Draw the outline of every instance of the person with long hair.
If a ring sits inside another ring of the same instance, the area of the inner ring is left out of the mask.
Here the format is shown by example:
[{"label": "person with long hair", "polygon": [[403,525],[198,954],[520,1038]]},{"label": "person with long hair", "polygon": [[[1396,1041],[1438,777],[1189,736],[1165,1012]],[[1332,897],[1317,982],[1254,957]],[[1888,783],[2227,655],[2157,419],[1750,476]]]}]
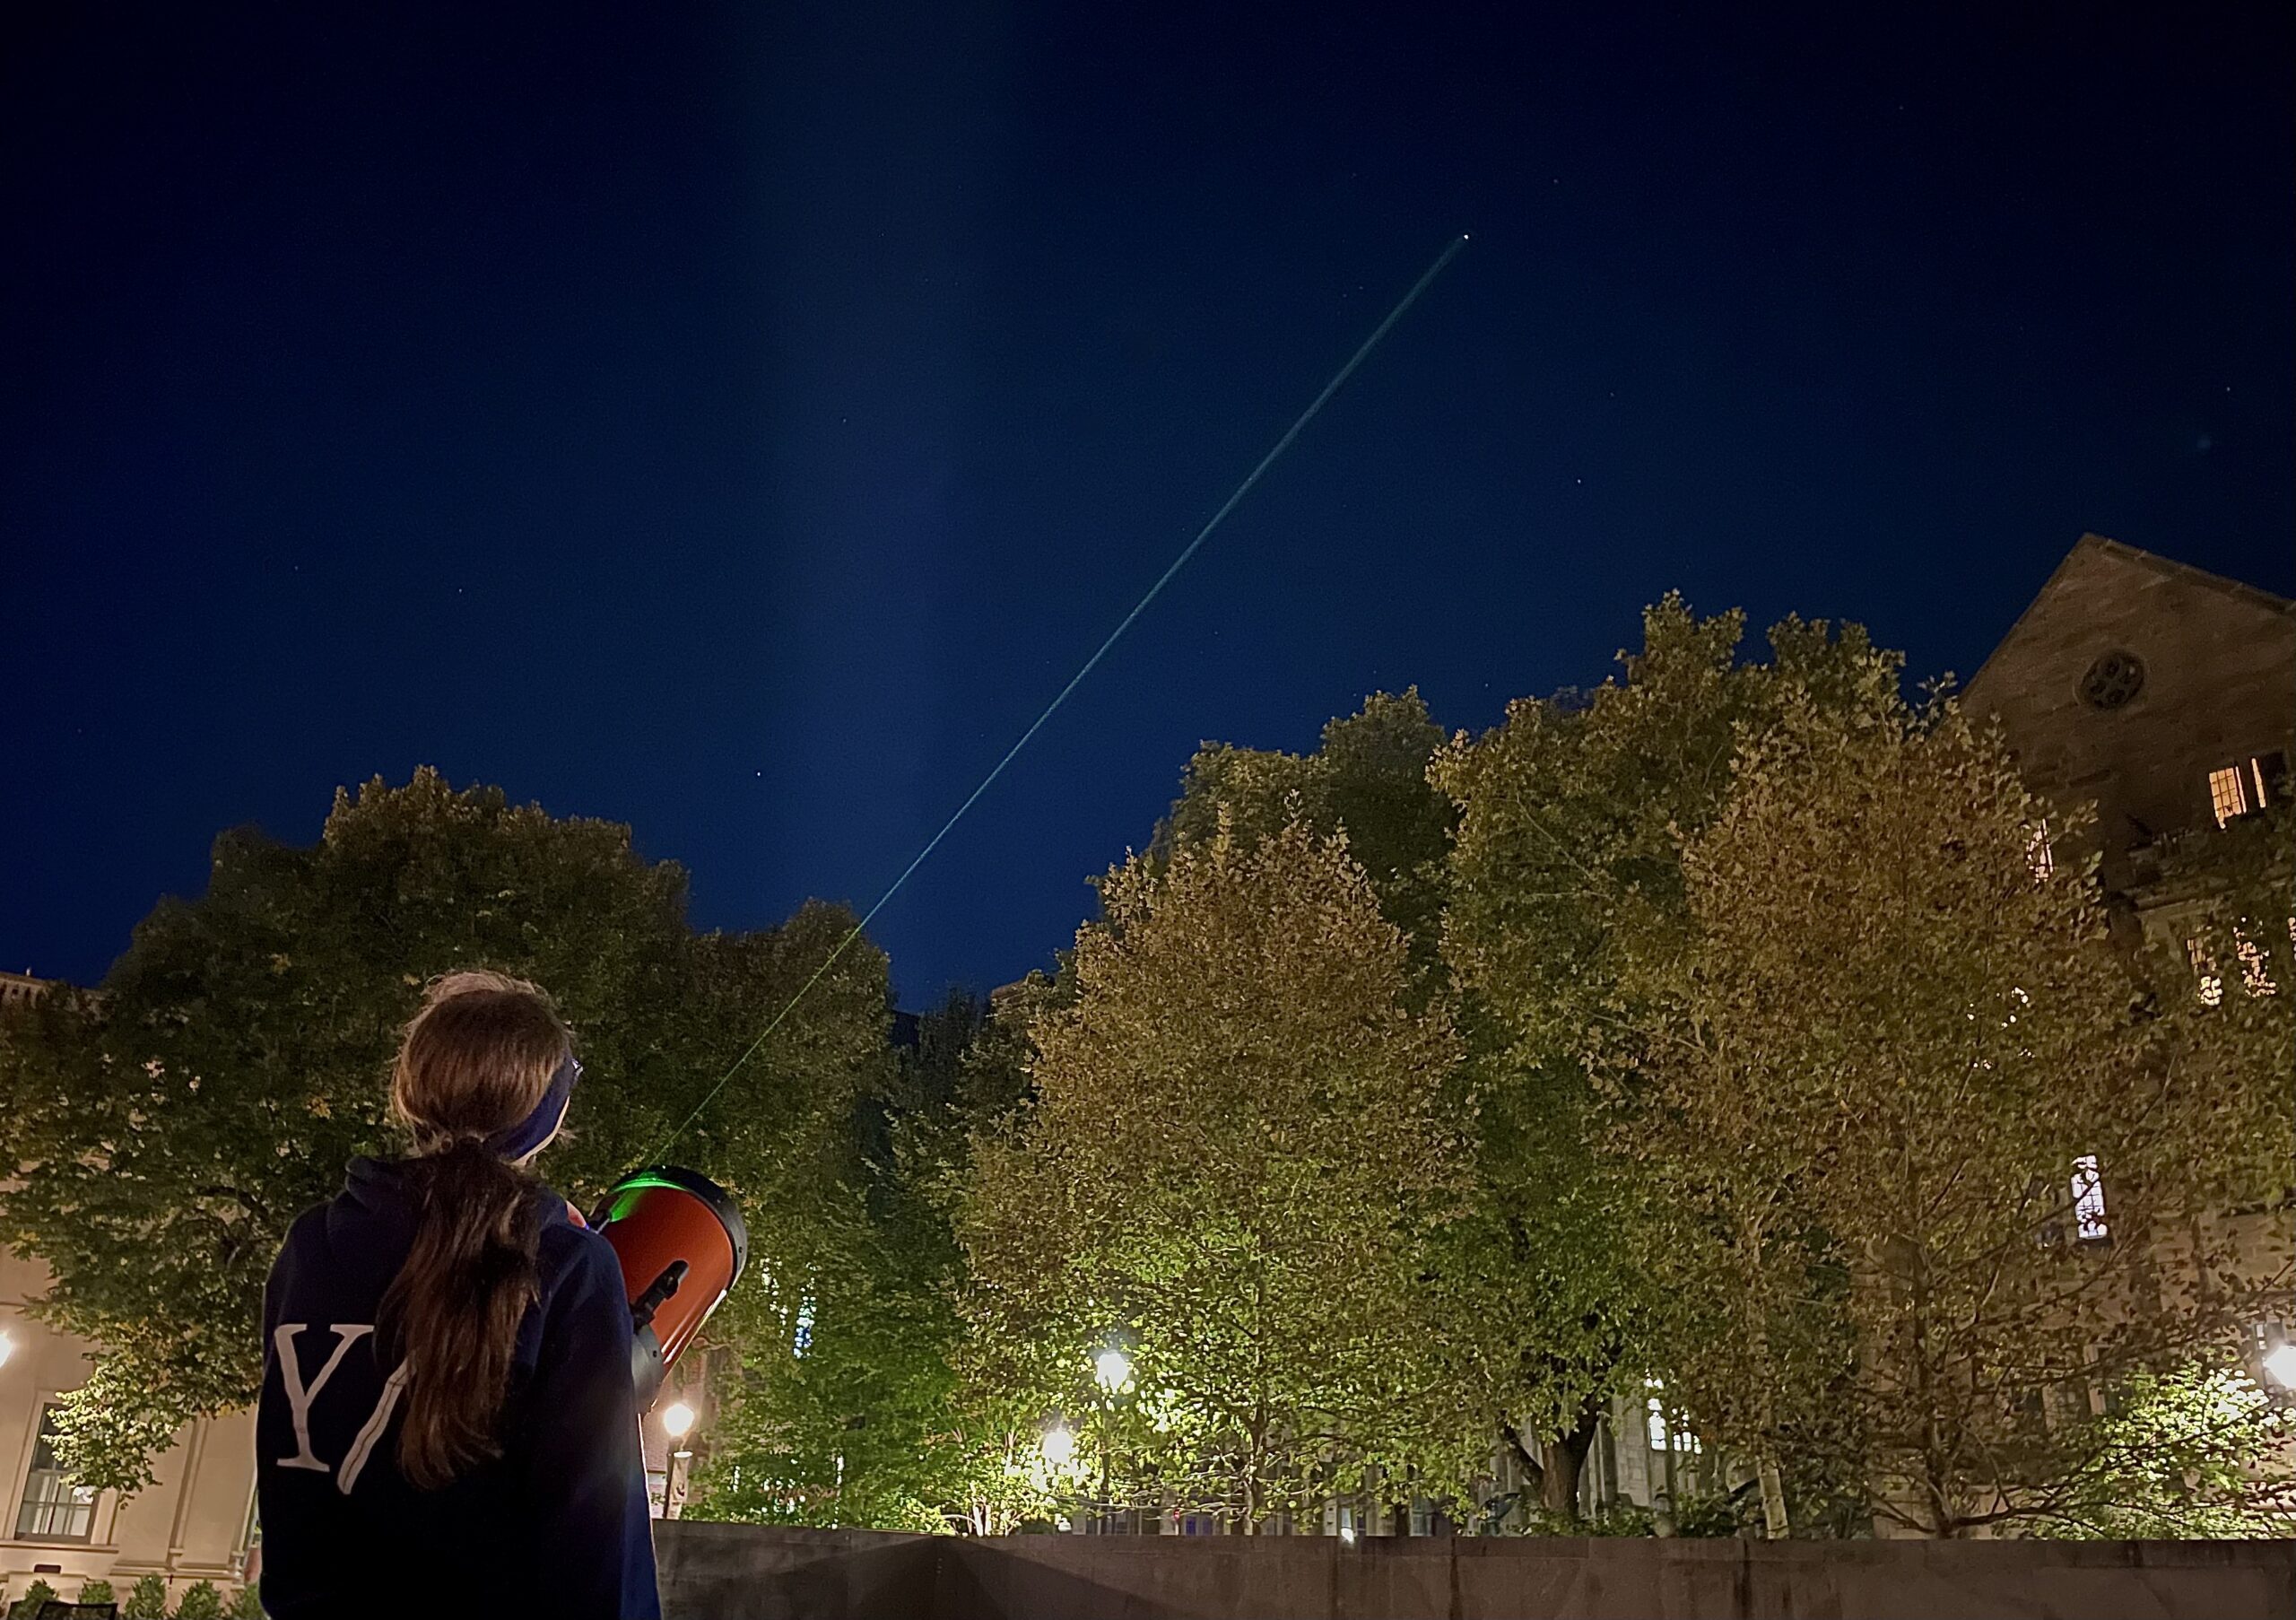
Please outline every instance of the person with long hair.
[{"label": "person with long hair", "polygon": [[657,1620],[659,1610],[631,1357],[632,1328],[618,1259],[528,1167],[561,1129],[579,1070],[569,1030],[539,987],[496,972],[460,971],[435,982],[404,1032],[393,1073],[392,1113],[412,1140],[409,1158],[353,1160],[344,1192],[294,1222],[265,1288],[265,1372],[256,1428],[265,1609],[279,1619],[424,1612],[547,1616],[555,1620]]}]

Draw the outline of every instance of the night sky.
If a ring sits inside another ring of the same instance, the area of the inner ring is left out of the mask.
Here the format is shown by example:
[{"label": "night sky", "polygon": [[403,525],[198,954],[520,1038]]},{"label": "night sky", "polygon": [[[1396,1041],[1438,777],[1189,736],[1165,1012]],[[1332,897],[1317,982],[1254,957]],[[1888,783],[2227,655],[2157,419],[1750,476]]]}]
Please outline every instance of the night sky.
[{"label": "night sky", "polygon": [[0,966],[93,980],[161,892],[196,893],[220,827],[313,839],[336,785],[430,763],[551,808],[630,822],[645,853],[686,863],[701,925],[762,926],[809,896],[873,900],[1451,235],[1474,242],[1318,422],[877,922],[905,1003],[1045,962],[1091,905],[1084,880],[1147,837],[1199,738],[1300,749],[1369,691],[1417,683],[1446,725],[1487,727],[1511,696],[1601,680],[1647,601],[1678,585],[1700,608],[1859,618],[1924,674],[1971,670],[2083,529],[2296,595],[2296,326],[2290,8],[2032,6],[1730,8],[839,4],[643,7],[639,6],[10,6],[0,31],[0,666],[9,723],[0,780]]}]

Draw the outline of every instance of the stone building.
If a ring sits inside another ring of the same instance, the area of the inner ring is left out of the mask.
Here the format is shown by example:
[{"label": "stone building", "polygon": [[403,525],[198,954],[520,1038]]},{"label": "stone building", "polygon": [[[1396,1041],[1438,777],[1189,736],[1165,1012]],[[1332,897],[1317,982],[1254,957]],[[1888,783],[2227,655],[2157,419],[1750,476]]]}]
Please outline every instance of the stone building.
[{"label": "stone building", "polygon": [[[129,1499],[77,1485],[56,1466],[48,1422],[57,1397],[84,1382],[93,1346],[30,1318],[25,1302],[44,1293],[51,1279],[40,1262],[0,1250],[0,1591],[13,1600],[39,1578],[68,1599],[91,1577],[110,1580],[120,1598],[143,1575],[158,1575],[169,1583],[171,1600],[196,1581],[208,1580],[228,1593],[242,1578],[253,1530],[254,1478],[251,1413],[192,1423],[178,1433],[156,1464],[157,1484]],[[0,975],[0,1015],[48,992],[48,981],[13,973]]]},{"label": "stone building", "polygon": [[[2081,844],[2057,857],[2098,855],[2100,878],[2125,944],[2190,954],[2196,994],[2207,1000],[2241,992],[2246,977],[2234,963],[2210,960],[2192,925],[2210,880],[2212,842],[2230,823],[2289,799],[2296,746],[2296,602],[2091,534],[2075,544],[1968,685],[1968,710],[1998,720],[2031,787],[2057,803],[2093,803],[2097,819]],[[2283,1207],[2225,1212],[2240,1267],[2257,1283],[2284,1282],[2296,1244],[2296,1213]],[[2296,1321],[2256,1322],[2254,1355],[2296,1332]],[[2109,1191],[2091,1171],[2095,1196],[2109,1207]]]},{"label": "stone building", "polygon": [[1963,701],[1970,713],[1997,718],[2031,788],[2057,801],[2094,803],[2100,881],[2126,921],[2173,944],[2175,898],[2158,888],[2158,855],[2170,840],[2204,834],[2289,793],[2288,762],[2296,747],[2296,602],[2090,534],[2077,543],[1967,685]]}]

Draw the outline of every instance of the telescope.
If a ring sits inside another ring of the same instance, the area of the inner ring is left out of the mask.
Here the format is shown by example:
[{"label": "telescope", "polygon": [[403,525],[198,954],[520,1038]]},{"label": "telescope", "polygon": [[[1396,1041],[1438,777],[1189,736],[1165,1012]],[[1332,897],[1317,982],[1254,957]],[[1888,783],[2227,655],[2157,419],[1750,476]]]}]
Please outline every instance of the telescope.
[{"label": "telescope", "polygon": [[612,1245],[622,1267],[634,1327],[632,1374],[641,1412],[650,1409],[670,1369],[738,1279],[746,1265],[748,1241],[745,1224],[731,1196],[705,1176],[680,1166],[657,1166],[626,1175],[607,1192],[588,1224]]}]

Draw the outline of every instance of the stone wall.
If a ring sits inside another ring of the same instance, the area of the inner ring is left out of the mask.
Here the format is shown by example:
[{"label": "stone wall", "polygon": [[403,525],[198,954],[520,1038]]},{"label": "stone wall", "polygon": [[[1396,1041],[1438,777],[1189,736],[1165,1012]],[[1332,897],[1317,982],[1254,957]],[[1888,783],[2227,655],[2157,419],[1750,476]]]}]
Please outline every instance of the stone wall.
[{"label": "stone wall", "polygon": [[658,1525],[665,1620],[1652,1620],[1676,1616],[1711,1620],[1843,1620],[2018,1616],[2038,1620],[2296,1620],[2296,1543],[1911,1542],[1767,1543],[1726,1540],[1373,1537],[1350,1547],[1331,1537],[1091,1537],[1062,1536],[977,1539],[685,1523]]}]

